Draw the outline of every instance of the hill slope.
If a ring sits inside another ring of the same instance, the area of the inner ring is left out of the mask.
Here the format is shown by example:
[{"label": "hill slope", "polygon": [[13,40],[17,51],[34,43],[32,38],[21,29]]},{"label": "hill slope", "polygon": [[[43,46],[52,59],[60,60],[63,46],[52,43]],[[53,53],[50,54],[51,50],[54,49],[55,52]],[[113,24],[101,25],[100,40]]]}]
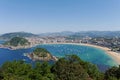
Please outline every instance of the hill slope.
[{"label": "hill slope", "polygon": [[15,37],[13,38],[9,41],[8,41],[3,45],[16,46],[23,46],[31,44],[28,42],[29,41],[24,38],[19,37]]}]

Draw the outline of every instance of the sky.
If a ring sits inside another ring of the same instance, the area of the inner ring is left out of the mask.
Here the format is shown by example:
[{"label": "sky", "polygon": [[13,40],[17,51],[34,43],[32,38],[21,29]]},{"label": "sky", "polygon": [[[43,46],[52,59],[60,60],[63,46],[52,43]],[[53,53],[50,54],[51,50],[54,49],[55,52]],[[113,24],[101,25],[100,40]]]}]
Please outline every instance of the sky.
[{"label": "sky", "polygon": [[13,32],[26,31],[24,32],[39,33],[51,32],[70,31],[75,31],[73,32],[82,31],[120,31],[120,0],[0,0],[0,34],[4,33]]}]

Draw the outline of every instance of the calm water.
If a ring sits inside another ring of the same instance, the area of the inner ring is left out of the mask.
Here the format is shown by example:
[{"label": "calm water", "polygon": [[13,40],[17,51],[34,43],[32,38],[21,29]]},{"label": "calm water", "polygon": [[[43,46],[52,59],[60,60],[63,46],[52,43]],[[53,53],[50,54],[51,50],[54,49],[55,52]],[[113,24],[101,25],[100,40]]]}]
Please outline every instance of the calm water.
[{"label": "calm water", "polygon": [[[117,65],[115,61],[102,50],[96,48],[85,46],[74,45],[68,44],[48,44],[46,45],[42,45],[36,46],[36,47],[40,47],[45,48],[50,52],[51,52],[52,55],[59,57],[63,57],[68,54],[75,54],[77,55],[83,60],[94,63],[94,64],[99,65],[97,66],[101,69],[105,69],[111,66]],[[24,49],[15,50],[11,50],[0,48],[0,64],[1,66],[4,62],[8,61],[19,60],[24,60],[28,63],[34,64],[35,62],[29,59],[28,57],[24,56],[24,53],[29,53],[33,51],[34,50],[35,46],[34,48]],[[3,43],[1,40],[0,43]]]},{"label": "calm water", "polygon": [[0,40],[0,44],[3,44],[5,41]]}]

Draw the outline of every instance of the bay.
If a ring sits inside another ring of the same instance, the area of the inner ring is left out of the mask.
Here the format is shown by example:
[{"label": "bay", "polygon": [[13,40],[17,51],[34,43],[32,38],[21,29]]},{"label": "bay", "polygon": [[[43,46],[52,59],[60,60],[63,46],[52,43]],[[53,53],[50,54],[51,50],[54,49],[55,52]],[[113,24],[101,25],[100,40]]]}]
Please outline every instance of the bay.
[{"label": "bay", "polygon": [[[60,57],[64,57],[66,55],[75,54],[79,56],[82,60],[90,62],[97,65],[98,66],[100,70],[105,70],[109,67],[113,66],[117,66],[117,64],[112,58],[112,57],[106,54],[105,51],[104,51],[100,49],[87,46],[80,45],[66,44],[42,44],[44,45],[39,45],[35,47],[27,49],[24,49],[12,50],[0,48],[0,64],[1,66],[4,62],[8,61],[19,60],[23,60],[27,63],[35,64],[35,61],[33,61],[26,56],[25,57],[25,53],[29,53],[31,52],[37,47],[45,48],[53,55],[60,58]],[[52,61],[49,62],[52,63]]]}]

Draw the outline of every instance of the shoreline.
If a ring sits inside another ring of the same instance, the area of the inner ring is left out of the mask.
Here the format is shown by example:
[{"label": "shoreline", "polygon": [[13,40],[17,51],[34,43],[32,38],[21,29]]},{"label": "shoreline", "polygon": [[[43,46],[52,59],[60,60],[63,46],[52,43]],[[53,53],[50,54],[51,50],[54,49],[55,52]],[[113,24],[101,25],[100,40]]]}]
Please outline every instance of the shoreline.
[{"label": "shoreline", "polygon": [[51,55],[51,52],[48,57],[49,58],[44,58],[43,60],[43,57],[39,57],[37,56],[33,53],[24,53],[24,56],[26,56],[33,61],[38,61],[36,60],[43,61],[48,61],[52,60],[53,61],[57,61],[59,59],[55,56]]},{"label": "shoreline", "polygon": [[[44,43],[42,44],[37,44],[27,47],[28,48],[34,47],[38,45],[51,44],[66,44],[79,45],[92,47],[100,49],[106,52],[106,54],[110,56],[114,61],[116,61],[117,64],[120,65],[120,53],[111,51],[112,50],[106,47],[96,45],[92,44],[82,43]],[[11,49],[8,47],[2,47],[4,46],[0,47],[1,48],[2,48],[13,50],[17,50],[15,49]],[[25,49],[27,48],[23,48],[21,49]]]},{"label": "shoreline", "polygon": [[48,44],[66,44],[79,45],[92,47],[100,49],[104,51],[105,51],[105,53],[111,57],[119,66],[120,64],[120,54],[117,52],[110,51],[112,50],[106,47],[96,45],[84,43],[45,43]]},{"label": "shoreline", "polygon": [[93,47],[96,48],[100,49],[105,51],[107,55],[108,54],[111,58],[114,58],[112,59],[116,61],[119,66],[120,64],[120,53],[112,51],[110,51],[112,50],[106,47],[100,46],[89,44],[82,44],[84,43],[80,44],[80,45]]}]

